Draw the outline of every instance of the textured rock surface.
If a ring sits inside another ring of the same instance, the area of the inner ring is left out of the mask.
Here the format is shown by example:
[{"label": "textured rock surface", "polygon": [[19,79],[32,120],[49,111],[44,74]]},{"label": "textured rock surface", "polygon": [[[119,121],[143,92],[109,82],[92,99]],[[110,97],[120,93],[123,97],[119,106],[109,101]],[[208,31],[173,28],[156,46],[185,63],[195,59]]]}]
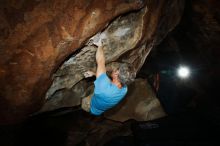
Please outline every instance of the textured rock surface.
[{"label": "textured rock surface", "polygon": [[106,112],[105,115],[106,118],[116,121],[124,122],[130,119],[133,119],[139,121],[147,121],[157,119],[165,116],[166,114],[160,104],[159,100],[157,99],[155,94],[146,80],[142,79],[136,79],[134,83],[129,86],[128,94],[122,102],[114,108]]},{"label": "textured rock surface", "polygon": [[144,4],[143,1],[137,0],[125,1],[127,0],[108,0],[104,4],[102,0],[95,0],[91,1],[85,0],[65,0],[31,1],[27,0],[21,1],[12,1],[2,0],[0,6],[0,17],[1,23],[0,28],[1,32],[0,39],[0,93],[1,100],[0,105],[0,123],[7,123],[7,122],[20,120],[24,118],[29,114],[39,109],[43,104],[46,91],[51,83],[51,75],[64,60],[67,57],[77,49],[80,48],[87,39],[89,37],[101,29],[102,29],[115,17],[126,12],[141,8]]},{"label": "textured rock surface", "polygon": [[[115,17],[133,10],[141,9],[146,3],[146,7],[139,12],[136,11],[130,15],[137,15],[142,13],[142,16],[132,19],[140,21],[137,26],[137,32],[130,32],[130,39],[133,35],[134,40],[121,39],[117,44],[112,43],[116,37],[122,37],[120,33],[125,34],[129,30],[127,29],[116,31],[117,27],[111,30],[116,32],[112,38],[112,40],[108,40],[112,50],[106,49],[105,52],[109,64],[114,61],[119,62],[126,62],[133,65],[136,71],[139,70],[153,46],[161,41],[169,31],[173,29],[179,21],[184,5],[183,0],[165,1],[149,1],[133,0],[129,1],[125,0],[109,0],[104,3],[100,0],[89,1],[85,0],[79,1],[76,0],[72,1],[68,0],[60,1],[56,0],[42,1],[9,1],[3,0],[1,3],[0,17],[1,23],[0,28],[1,32],[0,39],[0,81],[1,85],[0,90],[0,95],[1,99],[0,106],[0,114],[1,116],[0,123],[6,123],[21,120],[31,113],[37,111],[43,104],[45,100],[45,94],[51,83],[52,75],[58,68],[60,64],[66,60],[74,52],[76,56],[86,50],[84,47],[80,52],[80,49],[92,35],[105,28]],[[78,62],[85,69],[95,69],[92,48],[88,50],[91,56],[85,56],[94,64],[87,64],[82,60]],[[74,85],[83,79],[81,68],[74,77],[74,78],[68,86]],[[62,102],[61,99],[59,103],[54,102],[59,107]],[[132,45],[130,46],[123,46],[124,43]],[[111,26],[115,25],[113,20]],[[57,73],[55,76],[59,76]]]},{"label": "textured rock surface", "polygon": [[[170,6],[170,2],[162,2],[160,3],[152,2],[148,2],[146,7],[142,8],[140,11],[132,12],[123,16],[119,17],[110,24],[102,33],[105,37],[104,41],[106,45],[104,51],[106,58],[106,62],[107,66],[114,66],[115,64],[126,63],[131,64],[134,68],[135,73],[140,69],[153,46],[160,42],[163,38],[179,21],[183,8],[183,1],[174,1],[171,3],[177,7],[167,8]],[[67,103],[61,101],[68,101],[65,96],[65,92],[73,90],[75,84],[79,82],[83,79],[83,72],[90,70],[96,71],[95,56],[96,48],[92,46],[85,46],[79,53],[75,54],[68,60],[64,63],[54,75],[54,81],[52,85],[48,91],[46,98],[50,98],[49,99],[42,109],[44,111],[48,110],[52,110],[50,105],[52,104],[55,105],[53,109],[56,109],[64,106]],[[81,92],[81,97],[86,94],[83,92]],[[173,11],[176,11],[175,16],[173,12]],[[162,18],[161,13],[164,13]],[[77,105],[76,103],[71,106]],[[55,99],[58,98],[59,100]]]},{"label": "textured rock surface", "polygon": [[[109,26],[103,33],[106,37],[105,42],[104,54],[105,52],[107,66],[111,66],[113,63],[116,64],[116,60],[125,52],[134,48],[137,44],[137,43],[141,38],[141,32],[143,28],[143,17],[147,12],[146,8],[141,11],[134,13],[129,14],[125,16],[117,18],[116,20],[112,22]],[[70,98],[65,96],[66,91],[70,91],[73,90],[72,87],[75,88],[75,84],[79,82],[84,78],[83,73],[88,70],[92,70],[95,71],[96,69],[95,57],[96,49],[94,46],[86,46],[78,53],[73,55],[69,60],[64,63],[54,75],[54,81],[52,85],[48,91],[46,98],[50,98],[43,108],[46,108],[47,105],[49,110],[51,107],[48,103],[54,102],[54,100],[57,100],[57,95],[59,99],[63,99]],[[57,109],[64,102],[57,101]],[[79,97],[83,97],[84,91],[82,89],[82,95]],[[74,98],[79,98],[77,97],[71,97]],[[72,106],[76,104],[75,102]]]}]

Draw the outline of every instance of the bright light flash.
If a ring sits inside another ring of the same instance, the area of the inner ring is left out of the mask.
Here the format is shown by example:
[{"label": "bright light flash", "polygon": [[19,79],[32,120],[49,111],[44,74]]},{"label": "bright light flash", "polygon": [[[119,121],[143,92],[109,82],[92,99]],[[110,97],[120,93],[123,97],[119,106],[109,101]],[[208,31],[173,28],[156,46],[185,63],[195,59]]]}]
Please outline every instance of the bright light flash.
[{"label": "bright light flash", "polygon": [[177,72],[178,76],[182,78],[186,78],[189,77],[190,73],[190,71],[188,67],[183,66],[179,67],[179,68]]}]

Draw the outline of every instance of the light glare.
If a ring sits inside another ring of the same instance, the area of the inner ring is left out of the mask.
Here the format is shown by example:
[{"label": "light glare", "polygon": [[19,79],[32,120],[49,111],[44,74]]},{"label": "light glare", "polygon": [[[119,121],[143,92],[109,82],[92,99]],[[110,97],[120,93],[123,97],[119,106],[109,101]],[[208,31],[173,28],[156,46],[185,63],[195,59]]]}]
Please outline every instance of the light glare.
[{"label": "light glare", "polygon": [[179,68],[178,71],[178,76],[182,78],[187,78],[189,76],[190,72],[188,68],[189,67],[185,67],[183,66]]}]

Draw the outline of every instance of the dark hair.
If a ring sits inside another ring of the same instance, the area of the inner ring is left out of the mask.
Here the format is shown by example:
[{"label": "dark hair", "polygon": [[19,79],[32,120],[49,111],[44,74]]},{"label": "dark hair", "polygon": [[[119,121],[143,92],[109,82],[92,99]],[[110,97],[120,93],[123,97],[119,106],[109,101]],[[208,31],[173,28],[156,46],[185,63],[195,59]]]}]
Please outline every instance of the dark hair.
[{"label": "dark hair", "polygon": [[123,86],[125,85],[129,85],[132,81],[133,82],[136,76],[136,74],[133,67],[130,65],[126,63],[124,63],[120,65],[119,68],[119,73],[118,77]]}]

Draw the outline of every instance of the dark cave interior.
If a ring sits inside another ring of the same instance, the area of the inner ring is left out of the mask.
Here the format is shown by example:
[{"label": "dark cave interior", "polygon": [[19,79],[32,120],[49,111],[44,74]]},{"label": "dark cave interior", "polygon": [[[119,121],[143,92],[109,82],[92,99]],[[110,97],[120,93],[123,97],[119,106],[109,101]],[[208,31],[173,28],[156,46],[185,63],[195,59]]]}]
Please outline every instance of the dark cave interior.
[{"label": "dark cave interior", "polygon": [[[143,78],[148,80],[154,89],[155,76],[159,75],[159,87],[155,90],[156,94],[168,116],[153,121],[141,122],[131,120],[121,123],[105,119],[104,117],[98,117],[92,116],[79,109],[79,107],[68,108],[64,108],[50,112],[31,117],[24,122],[16,125],[0,126],[0,145],[5,146],[42,146],[51,145],[55,146],[72,145],[82,146],[86,145],[125,146],[131,146],[135,145],[140,146],[162,146],[166,145],[173,146],[179,146],[215,145],[219,144],[218,134],[220,131],[220,102],[218,94],[218,84],[220,81],[219,72],[220,74],[220,62],[219,58],[220,54],[219,48],[220,44],[219,37],[220,39],[219,29],[215,30],[215,27],[210,25],[218,25],[219,28],[220,16],[218,7],[209,7],[214,13],[217,24],[205,22],[204,14],[199,13],[194,11],[192,7],[192,1],[186,0],[184,13],[180,22],[175,29],[170,32],[163,41],[152,50],[138,74],[136,78]],[[189,79],[183,80],[178,79],[175,74],[175,69],[181,64],[188,65],[191,69],[192,73]],[[218,1],[213,1],[213,4],[220,6]],[[197,1],[197,2],[206,3],[206,0]]]}]

